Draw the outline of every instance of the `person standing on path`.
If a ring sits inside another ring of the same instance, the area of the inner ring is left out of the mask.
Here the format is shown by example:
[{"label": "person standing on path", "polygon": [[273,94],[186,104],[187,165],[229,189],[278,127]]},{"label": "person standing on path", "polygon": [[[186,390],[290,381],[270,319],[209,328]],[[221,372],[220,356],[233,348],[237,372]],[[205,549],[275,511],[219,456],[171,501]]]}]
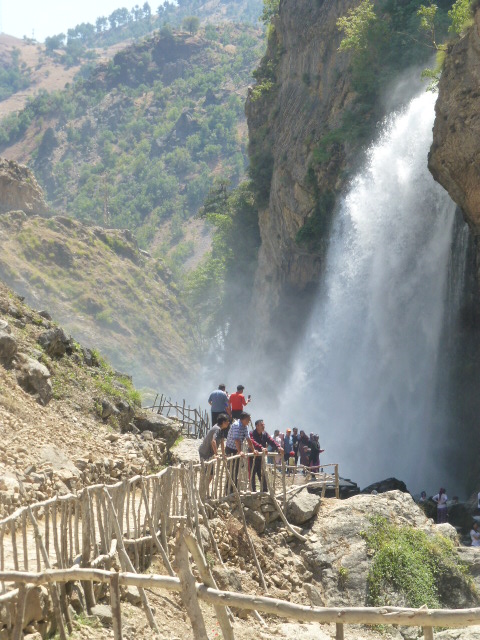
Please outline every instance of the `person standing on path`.
[{"label": "person standing on path", "polygon": [[[277,451],[282,454],[283,450],[265,430],[265,426],[264,422],[261,418],[260,420],[255,421],[255,429],[250,432],[250,438],[254,448],[259,453],[267,452],[269,444],[271,449]],[[258,477],[260,483],[262,483],[262,460],[261,456],[253,458],[253,469],[252,466],[252,459],[249,459],[249,466],[252,489],[253,492],[256,492],[256,477]],[[263,481],[262,491],[267,492],[267,483],[264,476]]]},{"label": "person standing on path", "polygon": [[[244,457],[245,455],[242,450],[243,441],[246,440],[252,452],[256,454],[254,446],[248,432],[248,426],[251,422],[251,415],[243,411],[240,415],[239,419],[233,422],[230,428],[225,445],[225,452],[227,456],[237,456]],[[233,461],[233,465],[231,471],[234,483],[238,488],[238,477],[240,458],[238,457]]]},{"label": "person standing on path", "polygon": [[244,412],[244,409],[251,400],[250,394],[246,400],[243,394],[244,386],[238,384],[236,393],[232,393],[230,396],[230,402],[232,418],[235,419],[239,419],[242,412]]},{"label": "person standing on path", "polygon": [[284,458],[288,466],[290,454],[294,449],[292,433],[290,428],[286,428],[286,433],[284,439],[283,447],[284,451]]},{"label": "person standing on path", "polygon": [[[218,454],[218,447],[220,446],[223,457],[225,454],[225,438],[226,432],[230,424],[230,420],[227,414],[223,413],[218,416],[216,424],[208,431],[199,448],[199,456],[201,460],[205,461],[209,460]],[[207,479],[207,489],[214,475],[214,464],[211,464]]]},{"label": "person standing on path", "polygon": [[299,437],[299,446],[300,464],[303,468],[303,472],[305,473],[305,469],[309,464],[309,457],[310,453],[309,442],[309,438],[302,429]]},{"label": "person standing on path", "polygon": [[220,414],[224,413],[230,414],[231,412],[229,399],[225,389],[226,389],[225,384],[221,383],[218,387],[218,389],[212,392],[209,397],[208,401],[211,406],[212,426],[216,424]]},{"label": "person standing on path", "polygon": [[293,430],[292,436],[293,448],[295,459],[295,465],[296,467],[298,463],[299,451],[299,441],[298,428],[294,427]]},{"label": "person standing on path", "polygon": [[448,499],[445,488],[440,488],[439,493],[432,497],[433,501],[437,503],[437,524],[447,523],[447,503]]}]

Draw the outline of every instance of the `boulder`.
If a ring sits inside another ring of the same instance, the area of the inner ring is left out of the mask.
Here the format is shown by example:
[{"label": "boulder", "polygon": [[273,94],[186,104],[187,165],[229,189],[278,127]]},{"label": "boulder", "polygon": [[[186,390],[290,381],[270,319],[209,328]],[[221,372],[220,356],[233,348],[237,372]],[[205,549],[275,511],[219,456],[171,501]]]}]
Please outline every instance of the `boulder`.
[{"label": "boulder", "polygon": [[314,494],[309,493],[306,491],[301,491],[287,501],[287,509],[286,514],[289,522],[295,525],[302,525],[315,516],[319,509],[321,502],[321,498]]},{"label": "boulder", "polygon": [[181,424],[163,416],[153,413],[150,415],[145,414],[141,416],[136,416],[133,420],[134,426],[139,429],[140,432],[149,431],[153,433],[155,437],[158,437],[165,440],[168,451],[172,447],[175,442],[181,435]]},{"label": "boulder", "polygon": [[24,627],[32,623],[47,619],[51,613],[53,613],[48,592],[44,586],[35,587],[28,591],[24,619]]},{"label": "boulder", "polygon": [[407,488],[404,482],[392,477],[372,484],[364,488],[361,492],[363,494],[371,494],[374,490],[378,493],[384,493],[390,491],[397,490],[401,491],[405,493],[409,493]]},{"label": "boulder", "polygon": [[108,625],[112,624],[113,618],[111,607],[108,605],[101,604],[97,604],[91,608],[91,615],[97,617],[103,625]]},{"label": "boulder", "polygon": [[56,327],[41,334],[38,338],[39,343],[51,357],[61,357],[67,352],[70,356],[72,352],[72,339],[67,337],[63,329]]},{"label": "boulder", "polygon": [[20,386],[27,392],[37,396],[38,401],[46,406],[51,399],[53,394],[52,386],[50,380],[50,372],[45,366],[36,360],[29,357],[21,353],[21,357],[17,357],[17,380]]},{"label": "boulder", "polygon": [[5,331],[0,330],[0,359],[6,362],[10,362],[17,353],[17,343],[15,339]]},{"label": "boulder", "polygon": [[260,534],[265,531],[266,524],[266,520],[264,516],[258,511],[249,508],[245,508],[244,511],[246,522],[251,525],[256,532]]}]

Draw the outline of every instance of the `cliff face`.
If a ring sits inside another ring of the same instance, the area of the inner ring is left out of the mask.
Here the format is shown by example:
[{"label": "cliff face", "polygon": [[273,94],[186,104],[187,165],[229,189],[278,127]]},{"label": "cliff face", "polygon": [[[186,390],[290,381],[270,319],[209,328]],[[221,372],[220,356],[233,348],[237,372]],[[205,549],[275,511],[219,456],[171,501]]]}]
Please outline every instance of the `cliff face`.
[{"label": "cliff face", "polygon": [[[289,0],[281,1],[279,15],[274,24],[275,30],[269,41],[268,52],[261,65],[267,79],[262,92],[262,78],[257,78],[257,87],[250,91],[246,106],[250,140],[250,156],[253,169],[262,178],[260,189],[264,191],[264,205],[258,216],[262,240],[254,292],[254,307],[257,331],[255,339],[271,355],[283,350],[286,335],[295,335],[324,262],[326,243],[313,246],[307,242],[299,242],[298,234],[328,197],[340,187],[339,175],[346,162],[348,151],[344,144],[336,144],[328,160],[319,167],[311,164],[314,149],[325,134],[339,126],[342,114],[353,98],[349,83],[348,56],[337,52],[341,40],[335,23],[353,4],[351,0],[312,2]],[[269,88],[268,77],[274,69],[274,86]],[[274,336],[270,328],[272,323],[276,330]]]},{"label": "cliff face", "polygon": [[449,193],[452,198],[461,208],[474,236],[478,251],[478,239],[480,235],[480,181],[478,176],[480,157],[480,111],[478,107],[480,92],[480,10],[476,10],[473,27],[449,50],[439,85],[439,93],[436,105],[436,115],[433,142],[429,156],[429,167],[433,176]]},{"label": "cliff face", "polygon": [[0,158],[0,213],[17,210],[21,210],[27,213],[35,213],[39,214],[46,213],[48,209],[41,189],[32,173],[28,168],[13,161],[10,161]]}]

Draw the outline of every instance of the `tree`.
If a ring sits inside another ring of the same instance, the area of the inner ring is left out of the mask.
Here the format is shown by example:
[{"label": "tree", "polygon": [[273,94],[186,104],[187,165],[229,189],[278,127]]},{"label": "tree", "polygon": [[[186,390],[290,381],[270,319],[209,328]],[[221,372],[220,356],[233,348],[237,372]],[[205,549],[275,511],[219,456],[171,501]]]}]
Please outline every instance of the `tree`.
[{"label": "tree", "polygon": [[200,22],[199,18],[196,16],[187,16],[183,19],[182,24],[183,28],[187,30],[191,35],[193,35],[197,32],[199,28]]},{"label": "tree", "polygon": [[378,20],[374,10],[373,2],[370,0],[363,0],[359,6],[348,11],[346,16],[339,18],[336,23],[339,30],[344,32],[344,36],[340,44],[339,50],[342,51],[352,50],[357,52],[368,48],[369,44],[370,26]]},{"label": "tree", "polygon": [[61,33],[47,38],[45,38],[45,47],[48,52],[52,52],[56,49],[60,49],[64,46],[65,34]]}]

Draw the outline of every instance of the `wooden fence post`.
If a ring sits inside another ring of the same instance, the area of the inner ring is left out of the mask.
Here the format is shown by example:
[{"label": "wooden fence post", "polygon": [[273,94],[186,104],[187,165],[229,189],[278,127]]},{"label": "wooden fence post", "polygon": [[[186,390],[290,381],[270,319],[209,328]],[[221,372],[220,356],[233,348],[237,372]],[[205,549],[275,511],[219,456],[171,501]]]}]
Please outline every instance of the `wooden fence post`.
[{"label": "wooden fence post", "polygon": [[340,623],[336,623],[336,637],[335,635],[336,640],[344,640],[344,625]]},{"label": "wooden fence post", "polygon": [[423,627],[424,640],[434,640],[434,638],[433,627]]},{"label": "wooden fence post", "polygon": [[195,640],[209,640],[208,637],[202,612],[198,602],[195,580],[190,567],[188,556],[188,550],[183,535],[183,527],[181,527],[177,535],[177,540],[175,550],[175,559],[178,573],[181,585],[181,594],[182,600],[192,625],[193,633]]},{"label": "wooden fence post", "polygon": [[339,483],[339,479],[338,464],[336,464],[335,467],[335,496],[338,500],[340,498]]},{"label": "wooden fence post", "polygon": [[119,573],[113,572],[110,578],[110,600],[112,613],[112,617],[114,636],[114,640],[122,640],[123,636],[122,629],[120,597],[119,582]]}]

